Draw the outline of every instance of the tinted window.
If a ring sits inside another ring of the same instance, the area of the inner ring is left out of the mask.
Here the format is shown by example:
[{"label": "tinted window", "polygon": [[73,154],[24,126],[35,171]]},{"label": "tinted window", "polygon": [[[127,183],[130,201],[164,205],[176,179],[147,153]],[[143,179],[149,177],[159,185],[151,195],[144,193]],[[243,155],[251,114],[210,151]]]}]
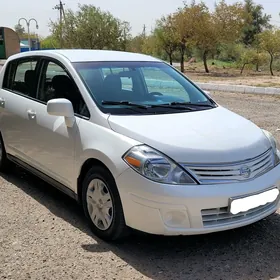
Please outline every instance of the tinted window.
[{"label": "tinted window", "polygon": [[39,92],[38,98],[40,101],[47,102],[52,99],[59,98],[65,98],[72,102],[73,108],[75,113],[89,118],[89,112],[85,103],[76,85],[72,79],[64,69],[59,65],[53,62],[49,61],[45,65],[42,75]]},{"label": "tinted window", "polygon": [[18,63],[14,62],[10,63],[6,71],[5,76],[4,83],[3,87],[22,94],[32,97],[36,98],[37,81],[35,69],[37,64],[36,60],[31,59],[31,60],[18,61]]},{"label": "tinted window", "polygon": [[[120,79],[122,90],[127,90],[132,91],[133,89],[133,81],[131,77],[130,76],[126,76],[125,73],[129,73],[129,68],[124,68],[126,67],[121,68],[115,67],[111,67],[109,68],[101,68],[100,70],[102,74],[102,80],[104,80],[107,76],[114,75],[120,75]],[[86,74],[87,72],[88,71],[83,72]]]},{"label": "tinted window", "polygon": [[[179,112],[178,108],[164,107],[160,105],[168,105],[171,103],[189,103],[195,105],[206,105],[204,106],[197,106],[191,111],[198,110],[205,110],[210,109],[214,106],[211,100],[199,89],[184,76],[173,68],[166,64],[161,62],[81,62],[73,64],[89,91],[91,95],[96,101],[98,106],[103,112],[110,113],[124,114],[133,111],[139,111],[138,108],[131,108],[131,106],[123,104],[117,104],[115,103],[125,101],[142,105],[148,106],[150,110],[142,111],[143,114],[156,111],[157,113]],[[103,101],[111,101],[115,104],[109,104]],[[182,107],[182,111],[187,110]]]},{"label": "tinted window", "polygon": [[105,67],[101,69],[101,70],[103,74],[104,78],[108,75],[113,74],[118,74],[124,71],[129,71],[129,69],[124,67]]},{"label": "tinted window", "polygon": [[14,78],[15,71],[17,63],[14,61],[13,61],[9,63],[8,64],[6,68],[4,76],[3,85],[2,85],[4,89],[12,89],[12,86]]}]

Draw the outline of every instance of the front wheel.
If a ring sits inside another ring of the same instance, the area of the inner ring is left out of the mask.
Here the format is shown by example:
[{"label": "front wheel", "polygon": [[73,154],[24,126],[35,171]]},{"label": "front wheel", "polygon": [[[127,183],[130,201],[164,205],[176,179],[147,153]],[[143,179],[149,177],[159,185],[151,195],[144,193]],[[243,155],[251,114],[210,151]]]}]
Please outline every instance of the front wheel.
[{"label": "front wheel", "polygon": [[122,205],[116,184],[113,177],[108,170],[101,166],[95,166],[90,169],[85,177],[83,182],[82,199],[83,208],[92,230],[94,234],[102,239],[109,241],[115,241],[123,238],[128,235],[128,229],[125,223]]}]

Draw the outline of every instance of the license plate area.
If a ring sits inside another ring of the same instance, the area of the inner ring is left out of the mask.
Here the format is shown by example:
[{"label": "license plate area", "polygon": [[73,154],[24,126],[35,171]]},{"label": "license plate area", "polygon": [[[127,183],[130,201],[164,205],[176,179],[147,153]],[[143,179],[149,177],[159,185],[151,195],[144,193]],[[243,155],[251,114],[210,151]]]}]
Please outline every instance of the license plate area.
[{"label": "license plate area", "polygon": [[249,196],[232,198],[230,199],[229,210],[231,214],[236,215],[240,213],[249,211],[249,210],[263,206],[269,203],[273,203],[277,200],[279,196],[279,192],[278,188],[274,188],[267,191],[255,194],[253,194]]}]

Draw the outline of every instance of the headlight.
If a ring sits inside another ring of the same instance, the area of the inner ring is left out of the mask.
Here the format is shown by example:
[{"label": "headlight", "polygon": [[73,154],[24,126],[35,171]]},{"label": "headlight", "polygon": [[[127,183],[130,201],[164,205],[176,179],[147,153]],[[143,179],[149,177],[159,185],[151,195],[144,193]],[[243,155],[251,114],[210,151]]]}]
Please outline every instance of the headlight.
[{"label": "headlight", "polygon": [[264,133],[269,140],[271,144],[274,154],[275,160],[275,166],[279,164],[280,160],[280,147],[278,142],[271,133],[265,130],[263,130]]},{"label": "headlight", "polygon": [[132,168],[139,173],[145,177],[151,180],[162,183],[179,185],[182,184],[197,184],[186,171],[181,167],[170,159],[159,152],[145,145],[139,145],[141,146],[136,146],[131,149],[125,154],[123,158],[126,163]]}]

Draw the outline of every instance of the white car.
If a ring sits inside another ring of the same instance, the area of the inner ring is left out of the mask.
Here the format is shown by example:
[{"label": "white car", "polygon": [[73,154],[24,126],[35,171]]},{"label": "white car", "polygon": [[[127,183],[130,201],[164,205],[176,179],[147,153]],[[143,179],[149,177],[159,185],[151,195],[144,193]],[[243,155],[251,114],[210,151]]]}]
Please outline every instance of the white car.
[{"label": "white car", "polygon": [[278,145],[270,133],[261,129],[248,120],[220,106],[192,82],[174,68],[162,61],[146,55],[112,51],[84,50],[51,50],[22,53],[9,57],[0,74],[0,129],[1,133],[0,166],[2,171],[7,170],[11,161],[22,166],[66,193],[81,203],[94,233],[105,240],[115,240],[125,237],[131,228],[149,233],[163,235],[183,235],[202,234],[232,229],[256,222],[274,213],[279,207],[280,170]]}]

